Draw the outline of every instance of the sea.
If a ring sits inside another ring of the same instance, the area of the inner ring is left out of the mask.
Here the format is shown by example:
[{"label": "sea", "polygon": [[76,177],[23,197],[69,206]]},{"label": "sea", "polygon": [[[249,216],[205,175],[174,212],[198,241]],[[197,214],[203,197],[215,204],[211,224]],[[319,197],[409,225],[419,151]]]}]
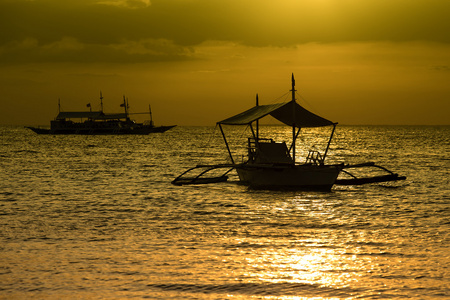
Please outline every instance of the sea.
[{"label": "sea", "polygon": [[[39,135],[24,127],[0,126],[0,299],[450,299],[450,126],[338,126],[328,152],[327,161],[354,164],[371,161],[407,178],[401,181],[351,186],[334,186],[330,192],[316,191],[251,189],[239,183],[236,174],[231,172],[228,182],[210,184],[175,186],[170,182],[185,170],[198,164],[213,164],[230,162],[219,128],[178,126],[163,134],[113,136]],[[329,133],[316,130],[301,132],[297,146],[297,161],[305,160],[304,147],[324,151]],[[248,135],[248,128],[224,128],[238,162],[242,160]],[[291,132],[280,126],[261,126],[260,134],[288,140]]]}]

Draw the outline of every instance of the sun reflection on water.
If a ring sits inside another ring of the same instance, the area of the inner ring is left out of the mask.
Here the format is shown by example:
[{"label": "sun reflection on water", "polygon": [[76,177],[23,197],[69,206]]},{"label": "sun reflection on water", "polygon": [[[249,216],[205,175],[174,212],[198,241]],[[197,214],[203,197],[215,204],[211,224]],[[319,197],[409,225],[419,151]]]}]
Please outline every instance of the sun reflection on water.
[{"label": "sun reflection on water", "polygon": [[241,238],[238,242],[241,253],[243,268],[239,278],[249,282],[262,282],[268,285],[291,285],[284,290],[289,292],[285,295],[278,295],[276,299],[324,299],[313,295],[307,296],[312,289],[326,289],[329,296],[325,299],[342,298],[355,296],[355,291],[360,287],[367,286],[367,281],[373,281],[376,286],[378,280],[371,277],[373,272],[380,272],[383,262],[390,257],[383,257],[383,250],[387,242],[379,231],[368,232],[362,227],[348,228],[348,223],[361,224],[366,221],[366,216],[362,216],[343,211],[337,199],[332,200],[320,194],[297,194],[288,201],[283,201],[269,205],[260,205],[258,210],[264,213],[266,217],[265,221],[260,223],[261,231],[267,231],[267,227],[277,226],[278,230],[270,236]]},{"label": "sun reflection on water", "polygon": [[[362,262],[357,259],[355,255],[345,257],[331,249],[315,249],[308,253],[302,253],[293,249],[288,249],[281,251],[268,251],[260,257],[251,257],[247,258],[248,267],[254,271],[247,275],[257,280],[274,283],[284,282],[309,284],[314,285],[320,285],[328,287],[344,286],[359,280],[361,276],[360,271]],[[364,264],[368,263],[365,260]]]}]

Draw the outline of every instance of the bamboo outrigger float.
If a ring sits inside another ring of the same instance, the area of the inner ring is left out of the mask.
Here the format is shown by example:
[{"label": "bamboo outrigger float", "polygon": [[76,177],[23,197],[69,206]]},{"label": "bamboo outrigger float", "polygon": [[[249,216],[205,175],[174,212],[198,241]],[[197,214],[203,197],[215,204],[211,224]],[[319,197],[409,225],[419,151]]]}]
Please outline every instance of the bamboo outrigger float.
[{"label": "bamboo outrigger float", "polygon": [[[325,161],[337,124],[315,114],[305,109],[296,102],[295,95],[295,80],[292,74],[292,99],[288,102],[266,105],[259,105],[258,96],[255,107],[227,119],[217,122],[221,132],[232,164],[200,165],[189,169],[173,180],[172,183],[176,185],[213,183],[226,181],[230,172],[235,169],[241,183],[256,188],[282,189],[287,188],[323,190],[330,190],[334,184],[347,185],[403,180],[405,177],[397,175],[383,167],[368,163],[354,165],[338,164],[326,164]],[[302,163],[296,161],[296,142],[302,128],[311,128],[332,126],[331,133],[325,151],[321,153],[317,151],[309,151],[306,161]],[[240,163],[236,163],[223,129],[223,125],[249,126],[253,136],[249,138],[247,148],[248,152],[247,161]],[[269,115],[288,126],[292,127],[292,141],[289,149],[285,142],[278,142],[272,139],[259,137],[259,119]],[[389,174],[360,178],[351,173],[348,169],[374,167],[387,172]],[[208,173],[223,169],[227,171],[216,176],[208,177]],[[350,179],[337,179],[341,172],[349,175]],[[196,170],[199,174],[191,176]]]}]

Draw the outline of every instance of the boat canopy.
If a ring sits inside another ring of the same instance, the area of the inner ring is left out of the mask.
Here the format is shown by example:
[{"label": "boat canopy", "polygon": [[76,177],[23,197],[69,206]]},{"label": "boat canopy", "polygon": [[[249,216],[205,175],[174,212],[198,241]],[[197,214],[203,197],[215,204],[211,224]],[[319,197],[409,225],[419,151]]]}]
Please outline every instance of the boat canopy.
[{"label": "boat canopy", "polygon": [[270,115],[286,125],[291,126],[295,125],[297,127],[320,127],[338,124],[332,122],[313,113],[304,108],[294,101],[281,103],[266,105],[259,105],[227,119],[217,122],[217,124],[230,125],[247,125],[268,115]]},{"label": "boat canopy", "polygon": [[102,114],[98,117],[95,119],[125,119],[129,116],[125,113],[116,113],[114,114]]},{"label": "boat canopy", "polygon": [[106,114],[100,111],[88,112],[77,112],[73,111],[71,112],[59,112],[59,113],[56,118],[57,120],[72,119],[89,119],[102,120],[123,119],[127,118],[127,114],[123,113],[111,114]]}]

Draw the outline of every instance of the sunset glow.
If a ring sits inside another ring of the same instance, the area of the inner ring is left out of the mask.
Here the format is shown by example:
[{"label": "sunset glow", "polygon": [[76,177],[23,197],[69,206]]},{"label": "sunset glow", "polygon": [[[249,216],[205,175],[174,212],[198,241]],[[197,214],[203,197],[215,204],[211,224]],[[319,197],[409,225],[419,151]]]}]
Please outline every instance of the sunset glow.
[{"label": "sunset glow", "polygon": [[326,117],[343,124],[447,124],[450,106],[450,39],[448,33],[450,25],[446,12],[450,11],[450,3],[443,0],[421,1],[338,1],[332,0],[308,1],[236,1],[176,0],[104,1],[0,0],[0,8],[4,15],[0,22],[6,30],[0,34],[0,85],[4,107],[0,115],[1,124],[30,125],[44,125],[55,116],[58,98],[66,110],[82,110],[88,102],[97,103],[100,89],[104,94],[106,107],[111,111],[116,111],[123,95],[127,95],[133,111],[145,111],[151,103],[158,123],[185,125],[211,125],[228,115],[253,105],[255,93],[259,94],[263,103],[269,103],[287,91],[290,74],[295,72],[299,93]]}]

